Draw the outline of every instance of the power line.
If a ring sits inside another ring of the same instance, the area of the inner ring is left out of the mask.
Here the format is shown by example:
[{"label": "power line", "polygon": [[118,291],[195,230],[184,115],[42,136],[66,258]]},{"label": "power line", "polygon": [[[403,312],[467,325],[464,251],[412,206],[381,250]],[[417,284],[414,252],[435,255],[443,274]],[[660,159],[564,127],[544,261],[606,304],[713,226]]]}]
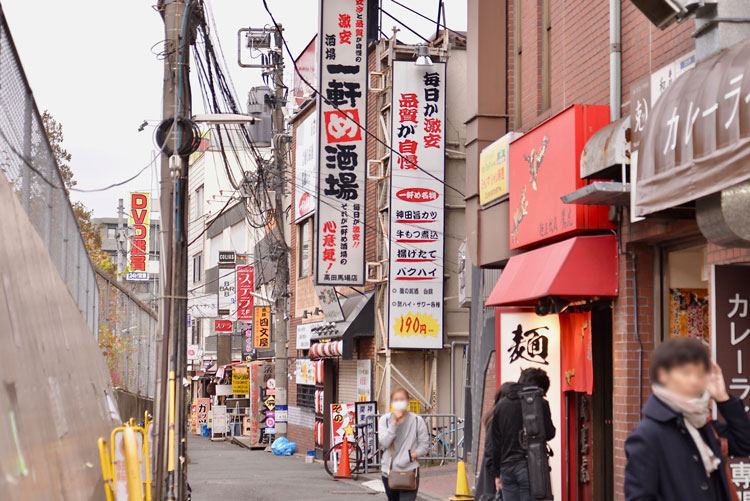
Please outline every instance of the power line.
[{"label": "power line", "polygon": [[[390,0],[391,2],[424,19],[428,21],[435,21],[426,15],[421,13],[406,5],[396,0]],[[439,18],[437,24],[437,25],[445,30],[460,36],[462,37],[466,36],[462,33],[449,28],[444,24],[439,22]],[[443,16],[445,11],[443,5]]]},{"label": "power line", "polygon": [[267,3],[267,0],[263,0],[263,4],[266,11],[270,17],[283,42],[285,49],[291,60],[296,73],[305,84],[312,89],[315,94],[319,96],[337,111],[346,115],[349,120],[351,121],[361,130],[392,153],[401,158],[401,159],[457,193],[463,198],[466,198],[462,191],[449,184],[421,167],[416,163],[394,149],[383,140],[378,137],[364,126],[355,120],[336,105],[325,98],[318,88],[311,84],[299,69],[292,53],[285,38],[282,33]]},{"label": "power line", "polygon": [[398,19],[385,10],[381,8],[381,12],[389,17],[405,28],[412,33],[424,41],[424,42],[429,43],[429,40],[420,34],[415,30]]},{"label": "power line", "polygon": [[108,190],[112,188],[120,186],[132,181],[138,177],[157,161],[160,157],[159,155],[155,155],[150,162],[146,165],[134,175],[122,181],[114,183],[102,188],[90,189],[81,189],[73,187],[69,190],[73,191],[87,193],[96,192],[100,192]]}]

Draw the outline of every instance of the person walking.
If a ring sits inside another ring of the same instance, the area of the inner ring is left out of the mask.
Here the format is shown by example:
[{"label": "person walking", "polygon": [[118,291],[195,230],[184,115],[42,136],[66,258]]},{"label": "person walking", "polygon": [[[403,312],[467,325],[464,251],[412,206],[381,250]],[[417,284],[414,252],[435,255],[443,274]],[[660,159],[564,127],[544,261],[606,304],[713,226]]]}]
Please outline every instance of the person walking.
[{"label": "person walking", "polygon": [[498,499],[502,499],[499,473],[499,469],[493,464],[493,448],[492,429],[491,425],[495,410],[495,408],[500,400],[505,397],[516,383],[510,382],[502,383],[496,392],[493,404],[493,408],[482,417],[482,425],[485,431],[484,448],[483,460],[479,476],[476,487],[475,498],[479,501],[490,501]]},{"label": "person walking", "polygon": [[[545,396],[550,386],[550,381],[545,371],[537,368],[527,368],[521,372],[518,382],[509,388],[508,395],[501,399],[496,406],[491,424],[492,446],[492,465],[499,471],[500,479],[498,487],[502,487],[503,501],[530,501],[530,488],[526,449],[521,441],[524,429],[522,407],[518,392],[531,387],[538,387]],[[543,421],[544,437],[547,442],[555,437],[556,430],[552,422],[550,409],[547,401],[543,399]]]},{"label": "person walking", "polygon": [[382,461],[382,478],[388,501],[412,501],[416,500],[419,483],[419,465],[418,458],[425,455],[429,451],[430,439],[426,423],[422,417],[408,411],[409,394],[405,389],[399,388],[392,391],[390,399],[391,412],[380,417],[378,431],[379,445],[383,450]]},{"label": "person walking", "polygon": [[[626,501],[739,501],[729,471],[728,456],[750,456],[750,423],[741,400],[728,394],[720,366],[711,362],[708,352],[699,340],[691,338],[674,338],[661,344],[653,353],[650,371],[653,392],[643,409],[643,418],[625,442],[626,462],[624,488]],[[716,401],[716,407],[724,422],[709,419],[711,415],[711,400]]]}]

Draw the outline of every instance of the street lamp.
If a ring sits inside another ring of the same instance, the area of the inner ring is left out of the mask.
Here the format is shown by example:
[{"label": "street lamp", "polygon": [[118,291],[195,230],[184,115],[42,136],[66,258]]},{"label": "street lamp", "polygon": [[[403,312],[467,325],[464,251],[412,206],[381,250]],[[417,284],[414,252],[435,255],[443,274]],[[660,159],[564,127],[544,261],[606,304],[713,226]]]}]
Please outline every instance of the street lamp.
[{"label": "street lamp", "polygon": [[418,45],[415,50],[415,54],[417,58],[414,65],[421,66],[432,66],[433,62],[429,55],[429,47],[426,45]]}]

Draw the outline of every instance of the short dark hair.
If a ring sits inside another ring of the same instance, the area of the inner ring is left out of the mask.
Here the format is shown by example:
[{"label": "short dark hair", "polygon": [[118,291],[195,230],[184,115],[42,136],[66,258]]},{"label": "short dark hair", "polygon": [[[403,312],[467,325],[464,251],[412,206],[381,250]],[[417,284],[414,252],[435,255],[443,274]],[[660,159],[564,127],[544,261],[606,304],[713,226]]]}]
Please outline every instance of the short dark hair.
[{"label": "short dark hair", "polygon": [[653,383],[658,383],[658,377],[661,370],[669,371],[673,368],[695,363],[703,365],[708,372],[711,367],[711,361],[708,352],[701,342],[697,338],[677,337],[662,343],[653,352],[650,370],[650,377]]},{"label": "short dark hair", "polygon": [[549,389],[550,385],[550,380],[547,374],[543,369],[535,368],[527,368],[522,371],[519,378],[518,383],[526,385],[531,385],[539,387],[545,395]]},{"label": "short dark hair", "polygon": [[390,401],[392,402],[395,396],[400,393],[403,393],[407,401],[411,400],[410,399],[410,396],[408,392],[405,388],[401,387],[397,387],[391,391],[390,397]]}]

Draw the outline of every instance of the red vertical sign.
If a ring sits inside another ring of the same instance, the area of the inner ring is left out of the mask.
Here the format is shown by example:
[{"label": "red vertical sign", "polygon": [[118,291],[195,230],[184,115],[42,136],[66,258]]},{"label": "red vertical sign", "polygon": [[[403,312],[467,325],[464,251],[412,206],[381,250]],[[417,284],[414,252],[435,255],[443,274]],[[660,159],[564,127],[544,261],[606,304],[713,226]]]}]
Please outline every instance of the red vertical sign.
[{"label": "red vertical sign", "polygon": [[237,321],[251,321],[253,317],[254,296],[252,294],[254,291],[254,269],[252,265],[238,265],[236,268],[237,307]]}]

